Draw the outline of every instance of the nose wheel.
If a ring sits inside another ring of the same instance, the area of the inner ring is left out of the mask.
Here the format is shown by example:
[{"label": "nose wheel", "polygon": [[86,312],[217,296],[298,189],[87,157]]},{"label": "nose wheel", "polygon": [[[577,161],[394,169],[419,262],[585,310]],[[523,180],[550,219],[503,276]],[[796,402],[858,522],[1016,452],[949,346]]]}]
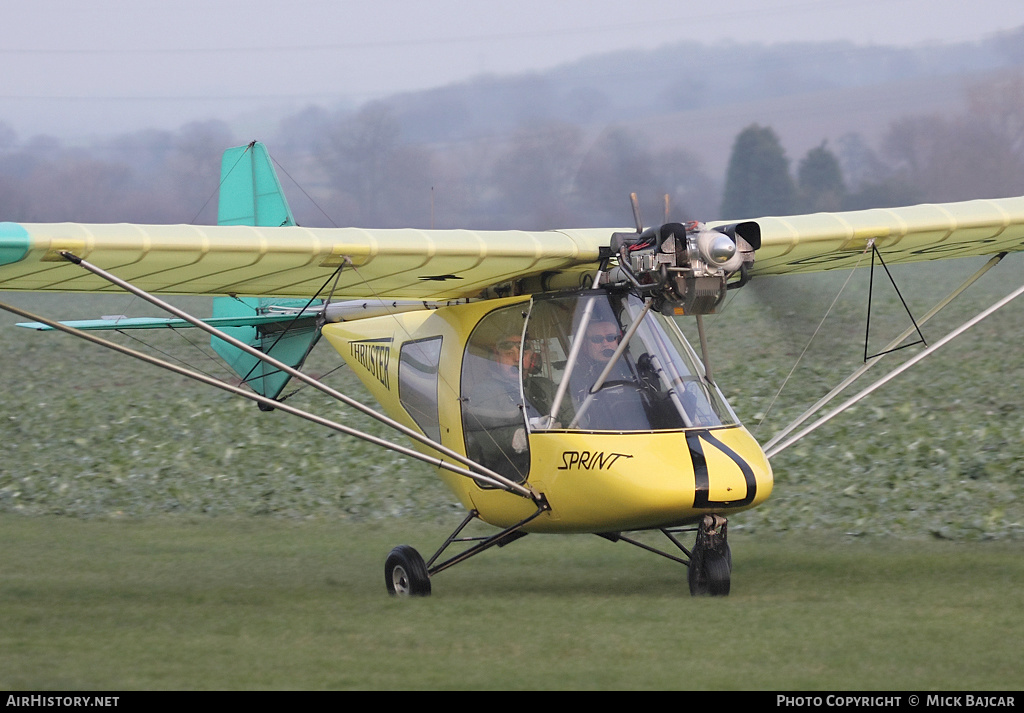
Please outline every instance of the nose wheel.
[{"label": "nose wheel", "polygon": [[696,541],[689,563],[688,582],[691,596],[725,596],[729,594],[731,583],[731,553],[727,540],[727,520],[716,515],[710,515],[705,517],[698,530]]}]

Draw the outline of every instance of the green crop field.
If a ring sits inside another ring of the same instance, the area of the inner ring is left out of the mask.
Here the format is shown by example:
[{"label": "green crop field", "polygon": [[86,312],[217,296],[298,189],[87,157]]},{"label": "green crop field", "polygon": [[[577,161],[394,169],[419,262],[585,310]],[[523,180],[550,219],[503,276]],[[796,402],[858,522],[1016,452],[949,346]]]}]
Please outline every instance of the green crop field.
[{"label": "green crop field", "polygon": [[[13,316],[0,313],[0,442],[0,522],[5,554],[0,559],[0,686],[16,689],[425,688],[1020,689],[1022,542],[1024,538],[1024,372],[1024,302],[1013,304],[772,460],[776,488],[766,505],[730,519],[734,589],[727,599],[690,599],[683,566],[595,537],[533,536],[438,575],[431,599],[399,602],[384,595],[383,558],[400,542],[431,553],[463,515],[428,467],[181,379],[65,336],[15,329]],[[754,281],[708,320],[716,377],[742,421],[764,441],[861,363],[868,273],[859,270],[814,340],[807,344],[848,273]],[[923,330],[931,342],[1020,284],[1022,261],[1013,255]],[[918,316],[982,264],[979,260],[893,270],[909,306]],[[52,317],[76,318],[141,311],[126,298],[7,294],[0,297]],[[906,325],[898,299],[876,282],[871,344],[878,347]],[[218,375],[224,371],[179,334],[148,334],[144,340]],[[376,424],[305,389],[292,402],[377,434]],[[322,344],[308,368],[325,375],[339,360]],[[326,377],[334,387],[365,396],[344,368]],[[920,349],[914,346],[888,358],[894,366]],[[183,304],[201,312],[205,301],[191,298]]]}]

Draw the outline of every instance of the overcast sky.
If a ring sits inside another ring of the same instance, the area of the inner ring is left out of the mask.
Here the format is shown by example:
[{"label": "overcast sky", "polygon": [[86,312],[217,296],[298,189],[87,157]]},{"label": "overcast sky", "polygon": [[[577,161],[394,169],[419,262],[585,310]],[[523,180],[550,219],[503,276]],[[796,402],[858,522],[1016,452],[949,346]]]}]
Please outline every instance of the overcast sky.
[{"label": "overcast sky", "polygon": [[0,117],[24,138],[41,132],[70,137],[155,126],[172,129],[191,119],[216,118],[231,121],[259,106],[298,109],[312,102],[330,106],[345,100],[359,102],[398,91],[434,87],[486,73],[504,74],[547,68],[588,55],[616,49],[649,48],[688,39],[728,47],[728,42],[778,42],[846,39],[861,44],[910,45],[978,39],[1024,25],[1024,0],[717,0],[713,3],[676,0],[527,0],[500,3],[481,0],[287,0],[176,0],[172,3],[131,0],[0,0],[4,39],[0,51]]}]

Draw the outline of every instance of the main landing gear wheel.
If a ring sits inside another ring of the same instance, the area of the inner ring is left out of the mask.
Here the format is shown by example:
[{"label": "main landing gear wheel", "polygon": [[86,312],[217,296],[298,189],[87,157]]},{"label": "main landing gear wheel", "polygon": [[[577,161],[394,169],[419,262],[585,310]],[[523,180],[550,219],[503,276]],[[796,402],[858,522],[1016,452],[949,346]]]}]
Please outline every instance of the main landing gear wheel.
[{"label": "main landing gear wheel", "polygon": [[421,555],[413,547],[406,545],[400,545],[392,550],[385,563],[385,583],[389,594],[393,596],[429,596],[431,592],[431,584],[426,565]]},{"label": "main landing gear wheel", "polygon": [[724,518],[714,515],[705,517],[698,531],[697,538],[690,561],[688,575],[689,588],[692,596],[726,596],[730,593],[732,560],[727,538],[727,523]]}]

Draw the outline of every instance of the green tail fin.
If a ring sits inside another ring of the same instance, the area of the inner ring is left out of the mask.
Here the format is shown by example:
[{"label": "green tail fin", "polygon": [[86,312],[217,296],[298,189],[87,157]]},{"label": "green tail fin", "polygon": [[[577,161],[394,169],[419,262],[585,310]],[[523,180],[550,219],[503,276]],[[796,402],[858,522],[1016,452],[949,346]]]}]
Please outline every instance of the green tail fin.
[{"label": "green tail fin", "polygon": [[[272,227],[296,225],[266,147],[257,141],[248,145],[228,149],[223,155],[218,218],[218,225],[243,225]],[[283,332],[281,324],[229,327],[225,332],[290,366],[298,369],[319,339],[320,331],[313,318],[303,318],[287,325]],[[254,391],[270,398],[277,398],[291,377],[256,358],[214,337],[210,345]],[[267,313],[273,307],[301,307],[305,305],[303,300],[281,299],[216,297],[213,301],[213,316],[243,318]]]},{"label": "green tail fin", "polygon": [[296,224],[267,150],[263,143],[253,142],[247,145],[229,149],[223,154],[218,215],[218,225],[281,226],[290,226]]}]

